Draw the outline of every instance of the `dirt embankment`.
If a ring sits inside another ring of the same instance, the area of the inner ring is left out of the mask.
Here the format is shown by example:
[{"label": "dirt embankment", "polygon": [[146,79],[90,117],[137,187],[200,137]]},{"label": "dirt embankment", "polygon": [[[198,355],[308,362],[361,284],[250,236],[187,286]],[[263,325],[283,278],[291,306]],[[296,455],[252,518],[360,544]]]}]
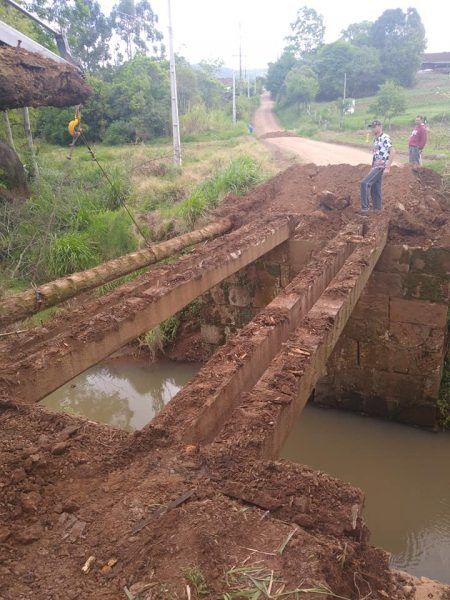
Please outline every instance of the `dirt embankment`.
[{"label": "dirt embankment", "polygon": [[[303,239],[307,238],[330,239],[348,222],[359,217],[355,214],[360,208],[360,180],[370,171],[367,165],[354,166],[346,164],[324,166],[308,165],[294,165],[242,198],[230,196],[215,213],[221,216],[233,215],[239,223],[245,223],[268,213],[288,213],[300,215],[295,236]],[[432,170],[423,168],[416,172],[406,167],[392,167],[391,172],[383,178],[383,210],[390,216],[390,231],[389,240],[394,243],[403,243],[411,245],[433,245],[450,246],[450,196],[444,190],[440,176]],[[335,198],[335,206],[323,202],[323,191],[330,191]]]}]

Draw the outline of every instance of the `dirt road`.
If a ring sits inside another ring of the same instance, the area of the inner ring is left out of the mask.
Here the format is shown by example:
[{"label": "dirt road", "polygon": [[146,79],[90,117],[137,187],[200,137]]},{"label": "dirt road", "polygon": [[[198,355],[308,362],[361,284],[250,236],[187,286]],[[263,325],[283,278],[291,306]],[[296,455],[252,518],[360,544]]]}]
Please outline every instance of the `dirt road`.
[{"label": "dirt road", "polygon": [[283,129],[277,121],[272,111],[274,103],[270,98],[269,92],[262,95],[261,105],[256,112],[254,118],[255,131],[259,137],[269,134],[280,134],[275,137],[266,137],[265,142],[283,152],[287,152],[296,155],[304,162],[311,162],[317,165],[344,164],[356,165],[363,164],[369,165],[371,160],[371,149],[364,150],[336,144],[327,143],[299,137],[283,136]]}]

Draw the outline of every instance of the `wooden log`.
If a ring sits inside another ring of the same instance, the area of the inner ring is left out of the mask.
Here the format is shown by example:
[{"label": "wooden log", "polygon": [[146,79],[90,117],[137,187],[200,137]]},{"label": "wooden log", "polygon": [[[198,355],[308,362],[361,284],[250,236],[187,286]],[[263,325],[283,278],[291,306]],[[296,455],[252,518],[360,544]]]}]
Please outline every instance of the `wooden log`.
[{"label": "wooden log", "polygon": [[21,48],[6,47],[0,47],[0,110],[16,108],[47,106],[66,107],[84,103],[92,92],[76,68],[65,62],[56,62],[39,54],[30,52]]},{"label": "wooden log", "polygon": [[75,273],[7,298],[0,302],[0,325],[7,325],[60,303],[84,291],[98,287],[108,282],[168,257],[186,247],[227,232],[232,226],[232,220],[225,218],[194,231],[189,232],[180,236],[104,263],[86,271]]}]

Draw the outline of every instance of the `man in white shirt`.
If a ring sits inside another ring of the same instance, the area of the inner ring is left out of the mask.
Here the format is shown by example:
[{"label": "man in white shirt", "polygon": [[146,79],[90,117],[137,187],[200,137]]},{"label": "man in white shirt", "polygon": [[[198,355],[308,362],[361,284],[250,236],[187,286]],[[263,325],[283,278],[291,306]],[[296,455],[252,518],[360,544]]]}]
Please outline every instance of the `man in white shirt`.
[{"label": "man in white shirt", "polygon": [[369,126],[374,134],[372,167],[368,175],[362,180],[360,185],[361,195],[361,214],[365,214],[369,212],[370,198],[371,197],[374,211],[381,211],[382,207],[382,203],[381,186],[384,173],[389,173],[390,169],[395,153],[390,137],[383,132],[382,123],[376,119]]}]

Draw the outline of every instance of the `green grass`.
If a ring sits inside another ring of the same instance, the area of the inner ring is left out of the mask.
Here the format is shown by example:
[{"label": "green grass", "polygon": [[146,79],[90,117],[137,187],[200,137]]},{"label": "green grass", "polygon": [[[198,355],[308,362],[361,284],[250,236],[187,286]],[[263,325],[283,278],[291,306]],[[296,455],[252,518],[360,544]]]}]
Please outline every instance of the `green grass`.
[{"label": "green grass", "polygon": [[216,207],[222,198],[231,193],[237,195],[243,194],[262,180],[261,170],[257,162],[247,155],[241,155],[230,162],[226,168],[220,170],[198,185],[186,199],[165,211],[165,215],[183,219],[188,228],[194,227],[199,218],[204,215],[207,211]]},{"label": "green grass", "polygon": [[37,139],[36,148],[41,177],[32,183],[32,197],[24,203],[3,203],[0,207],[0,294],[10,293],[17,288],[28,288],[31,282],[37,285],[74,270],[80,270],[134,250],[142,241],[133,223],[120,204],[123,198],[149,241],[159,241],[194,227],[199,217],[217,205],[227,193],[242,194],[261,179],[261,172],[268,177],[277,171],[268,151],[246,132],[242,122],[236,126],[231,125],[231,116],[223,120],[223,128],[192,135],[198,141],[182,142],[183,165],[181,169],[172,164],[172,146],[170,140],[156,139],[146,144],[114,146],[99,145],[93,146],[96,156],[113,184],[113,190],[86,148],[79,142],[73,151],[71,161],[67,160],[68,148],[54,146]]}]

